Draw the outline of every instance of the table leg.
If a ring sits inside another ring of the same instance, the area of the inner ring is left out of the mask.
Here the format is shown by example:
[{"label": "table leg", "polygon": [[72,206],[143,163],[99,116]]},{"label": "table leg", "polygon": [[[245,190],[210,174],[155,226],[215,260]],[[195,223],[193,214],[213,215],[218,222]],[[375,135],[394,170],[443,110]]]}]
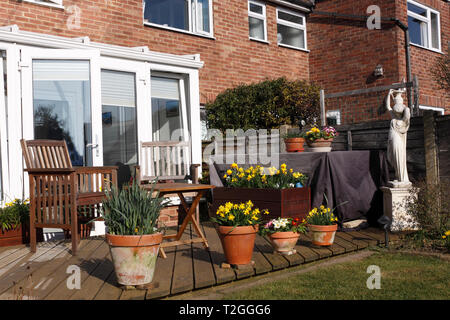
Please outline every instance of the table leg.
[{"label": "table leg", "polygon": [[197,234],[203,241],[205,247],[208,248],[207,240],[203,234],[197,221],[195,217],[196,209],[198,206],[201,199],[206,192],[207,191],[203,190],[198,192],[193,201],[190,207],[188,206],[184,197],[182,193],[177,193],[181,201],[183,208],[187,215],[182,224],[179,231],[177,236],[177,240],[179,240],[186,227],[188,222],[192,221],[195,230]]}]

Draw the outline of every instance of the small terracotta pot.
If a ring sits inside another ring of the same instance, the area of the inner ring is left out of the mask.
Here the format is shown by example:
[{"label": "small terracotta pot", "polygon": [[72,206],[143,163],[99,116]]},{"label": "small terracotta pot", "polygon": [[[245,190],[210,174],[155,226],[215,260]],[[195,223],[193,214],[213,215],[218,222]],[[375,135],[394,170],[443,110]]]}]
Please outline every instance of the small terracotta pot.
[{"label": "small terracotta pot", "polygon": [[306,139],[299,137],[296,138],[285,138],[284,140],[286,147],[286,152],[303,152],[304,150],[303,146]]},{"label": "small terracotta pot", "polygon": [[106,240],[109,245],[116,275],[118,283],[124,285],[142,285],[150,283],[153,279],[155,267],[160,245],[162,241],[163,237],[162,233],[156,233],[154,234],[138,236],[126,235],[116,235],[106,234]]},{"label": "small terracotta pot", "polygon": [[294,249],[300,235],[299,233],[293,232],[277,232],[272,234],[271,235],[270,233],[269,238],[274,248],[278,253],[282,254],[289,255],[295,252]]},{"label": "small terracotta pot", "polygon": [[256,234],[258,230],[258,225],[253,226],[240,226],[236,227],[228,226],[219,226],[216,228],[220,238],[226,259],[229,264],[236,265],[241,265],[248,264],[251,262]]},{"label": "small terracotta pot", "polygon": [[312,244],[319,246],[329,246],[333,244],[336,231],[337,231],[337,224],[332,224],[334,225],[308,225],[308,229],[312,232]]},{"label": "small terracotta pot", "polygon": [[310,147],[331,147],[332,141],[333,143],[333,138],[329,139],[328,139],[321,138],[314,141],[310,141],[309,139],[306,139],[307,145]]}]

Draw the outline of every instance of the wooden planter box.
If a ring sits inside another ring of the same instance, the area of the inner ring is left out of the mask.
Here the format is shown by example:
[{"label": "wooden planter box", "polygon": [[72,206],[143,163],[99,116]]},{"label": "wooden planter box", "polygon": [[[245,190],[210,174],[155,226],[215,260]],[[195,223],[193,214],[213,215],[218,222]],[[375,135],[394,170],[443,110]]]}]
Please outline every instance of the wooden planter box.
[{"label": "wooden planter box", "polygon": [[262,218],[267,220],[279,217],[305,218],[308,213],[309,213],[311,205],[310,194],[310,188],[294,188],[277,190],[279,189],[259,189],[239,188],[217,187],[213,189],[213,203],[210,210],[210,216],[214,216],[219,206],[224,204],[227,202],[244,202],[251,200],[258,209],[269,209],[269,215]]},{"label": "wooden planter box", "polygon": [[[30,241],[30,231],[28,225],[21,225],[14,229],[6,231],[0,229],[0,247],[11,246],[23,244],[28,244]],[[43,229],[37,229],[37,241],[42,243],[43,239]]]}]

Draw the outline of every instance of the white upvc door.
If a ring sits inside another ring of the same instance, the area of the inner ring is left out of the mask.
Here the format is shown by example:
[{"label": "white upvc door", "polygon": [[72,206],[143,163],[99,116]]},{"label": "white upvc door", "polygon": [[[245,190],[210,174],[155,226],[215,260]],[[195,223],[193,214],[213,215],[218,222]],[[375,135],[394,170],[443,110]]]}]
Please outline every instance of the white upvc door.
[{"label": "white upvc door", "polygon": [[139,141],[152,141],[152,134],[150,84],[150,65],[146,62],[140,62],[114,58],[105,57],[101,57],[100,61],[100,65],[102,77],[102,93],[103,141],[105,149],[103,155],[106,162],[105,165],[115,165],[120,162],[120,163],[131,166],[139,163]]},{"label": "white upvc door", "polygon": [[22,73],[22,105],[23,139],[65,139],[68,144],[73,166],[103,166],[102,124],[101,97],[100,54],[98,50],[57,49],[41,49],[22,47],[20,67]]}]

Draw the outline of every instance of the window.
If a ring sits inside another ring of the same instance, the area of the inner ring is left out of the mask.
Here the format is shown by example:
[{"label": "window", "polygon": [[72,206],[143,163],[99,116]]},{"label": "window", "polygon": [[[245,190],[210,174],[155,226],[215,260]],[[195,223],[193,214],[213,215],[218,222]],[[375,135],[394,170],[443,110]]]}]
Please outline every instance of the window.
[{"label": "window", "polygon": [[49,6],[54,7],[62,8],[63,6],[63,0],[23,0],[24,2],[28,2],[33,3],[45,5]]},{"label": "window", "polygon": [[203,35],[212,35],[212,0],[144,0],[144,23],[146,24],[160,26],[167,28]]},{"label": "window", "polygon": [[341,112],[338,110],[330,110],[329,112],[328,110],[326,114],[327,124],[331,126],[340,125],[341,123]]},{"label": "window", "polygon": [[408,24],[410,39],[410,43],[418,45],[426,48],[440,51],[440,17],[438,12],[413,1],[408,1],[407,6]]},{"label": "window", "polygon": [[305,16],[301,14],[286,10],[282,9],[277,9],[277,40],[279,45],[294,48],[302,49],[306,49],[306,25]]},{"label": "window", "polygon": [[438,107],[434,107],[419,105],[419,109],[422,110],[429,110],[439,113],[440,115],[444,115],[445,113],[445,109],[443,108]]},{"label": "window", "polygon": [[249,1],[248,4],[249,26],[249,38],[255,40],[267,41],[266,15],[266,8],[264,4],[254,1]]}]

